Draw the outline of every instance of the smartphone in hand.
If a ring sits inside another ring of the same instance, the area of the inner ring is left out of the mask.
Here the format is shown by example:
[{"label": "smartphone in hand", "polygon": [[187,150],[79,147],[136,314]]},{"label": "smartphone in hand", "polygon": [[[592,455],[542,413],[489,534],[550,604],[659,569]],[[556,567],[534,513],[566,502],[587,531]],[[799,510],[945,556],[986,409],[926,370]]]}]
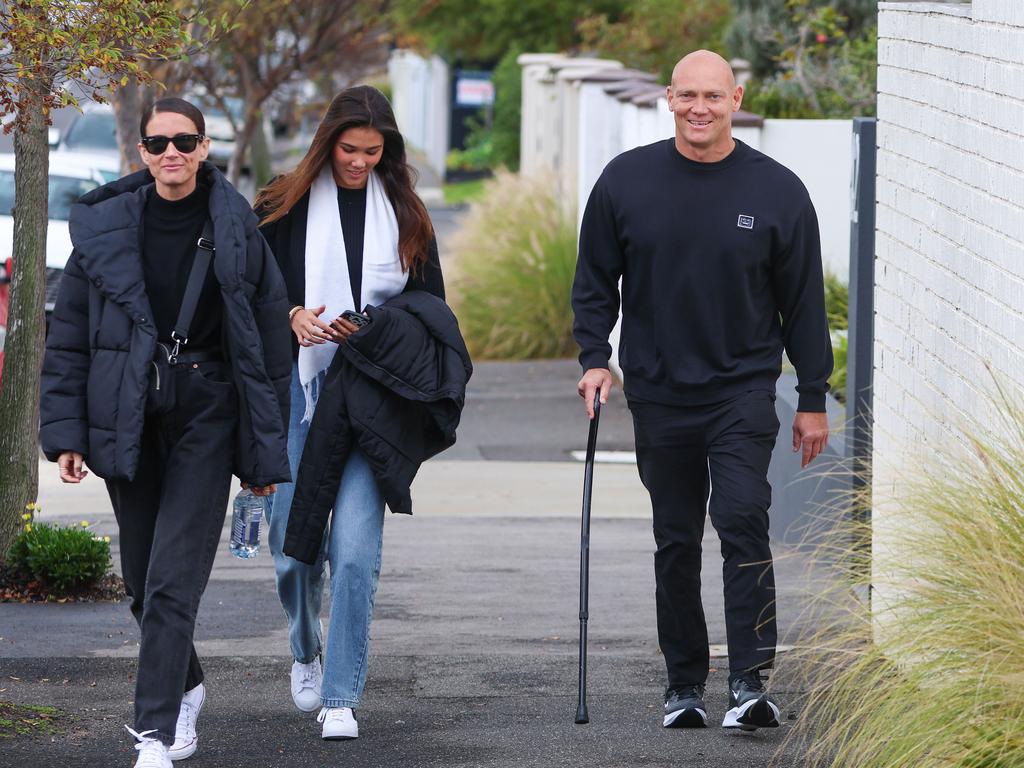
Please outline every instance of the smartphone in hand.
[{"label": "smartphone in hand", "polygon": [[346,310],[339,316],[359,328],[363,327],[370,324],[371,320],[363,314],[350,310]]}]

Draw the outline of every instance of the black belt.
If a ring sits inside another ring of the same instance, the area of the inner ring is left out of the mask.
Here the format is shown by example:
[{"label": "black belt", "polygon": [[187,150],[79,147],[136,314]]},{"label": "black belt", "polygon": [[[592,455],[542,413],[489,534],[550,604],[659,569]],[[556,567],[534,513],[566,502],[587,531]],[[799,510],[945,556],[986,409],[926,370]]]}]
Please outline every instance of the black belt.
[{"label": "black belt", "polygon": [[193,351],[191,352],[180,352],[177,354],[175,364],[185,364],[214,362],[224,362],[223,355],[218,351]]},{"label": "black belt", "polygon": [[218,349],[203,349],[179,351],[172,362],[170,359],[171,350],[167,344],[163,343],[158,343],[158,345],[168,357],[168,362],[172,365],[214,362],[224,362],[224,358],[222,352]]}]

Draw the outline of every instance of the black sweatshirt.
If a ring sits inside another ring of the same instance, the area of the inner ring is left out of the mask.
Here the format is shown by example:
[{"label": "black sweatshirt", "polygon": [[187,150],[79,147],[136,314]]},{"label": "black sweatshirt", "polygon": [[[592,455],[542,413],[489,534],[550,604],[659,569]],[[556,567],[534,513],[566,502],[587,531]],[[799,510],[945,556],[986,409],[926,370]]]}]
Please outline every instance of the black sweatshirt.
[{"label": "black sweatshirt", "polygon": [[619,352],[627,399],[685,406],[714,404],[754,389],[775,390],[783,347],[797,370],[800,412],[823,412],[833,360],[825,307],[818,224],[810,198],[798,177],[777,162],[737,140],[735,150],[720,162],[699,163],[681,156],[670,139],[622,153],[608,164],[592,191],[583,219],[572,299],[575,315],[574,330],[583,369],[607,368],[611,350],[608,338],[619,315],[619,277],[622,281],[622,323]]},{"label": "black sweatshirt", "polygon": [[[197,243],[209,211],[209,189],[201,184],[191,194],[179,200],[172,201],[161,198],[153,188],[150,193],[144,210],[142,254],[145,287],[152,309],[159,340],[167,343],[177,321],[189,275],[195,258]],[[188,350],[218,348],[220,344],[223,308],[219,285],[211,267],[207,271],[195,314],[189,327]]]}]

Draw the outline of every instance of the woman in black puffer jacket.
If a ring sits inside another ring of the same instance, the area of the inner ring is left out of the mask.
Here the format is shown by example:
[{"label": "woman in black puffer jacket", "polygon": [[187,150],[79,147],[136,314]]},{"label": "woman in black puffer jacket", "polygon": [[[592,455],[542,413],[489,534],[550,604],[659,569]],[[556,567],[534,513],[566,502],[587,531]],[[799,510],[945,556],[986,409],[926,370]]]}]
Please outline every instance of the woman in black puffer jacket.
[{"label": "woman in black puffer jacket", "polygon": [[[84,463],[106,481],[119,527],[122,572],[141,635],[135,703],[136,768],[171,768],[171,760],[187,757],[197,749],[196,720],[205,697],[202,671],[192,641],[198,603],[208,580],[224,520],[232,473],[262,496],[290,478],[286,441],[291,353],[284,281],[247,202],[206,159],[209,144],[200,110],[182,99],[161,99],[142,116],[140,152],[148,168],[88,193],[71,210],[70,228],[73,246],[50,325],[42,374],[40,439],[47,458],[58,461],[63,482],[81,483]],[[209,219],[215,249],[210,266],[197,274],[198,303],[190,321],[181,310],[201,233]]]}]

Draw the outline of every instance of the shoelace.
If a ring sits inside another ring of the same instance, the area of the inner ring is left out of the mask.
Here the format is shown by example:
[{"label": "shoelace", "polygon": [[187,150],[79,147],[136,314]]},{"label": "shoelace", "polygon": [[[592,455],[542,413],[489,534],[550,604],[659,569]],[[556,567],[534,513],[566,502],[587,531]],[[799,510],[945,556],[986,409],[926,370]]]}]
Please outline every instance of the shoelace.
[{"label": "shoelace", "polygon": [[674,689],[670,697],[670,701],[674,699],[679,700],[690,698],[703,698],[703,692],[698,686],[687,686],[675,689]]},{"label": "shoelace", "polygon": [[[761,680],[759,675],[742,675],[736,679],[735,683],[740,683],[747,691],[754,692],[763,692],[764,688],[763,681]],[[742,687],[738,685],[735,687],[739,688]]]},{"label": "shoelace", "polygon": [[317,717],[317,723],[323,723],[327,720],[344,720],[344,708],[325,708],[327,707],[321,709],[321,710]]},{"label": "shoelace", "polygon": [[141,732],[137,732],[128,726],[124,725],[125,729],[139,742],[135,746],[136,750],[140,750],[146,743],[158,741],[157,739],[147,736],[149,734],[157,732],[157,730],[153,729]]},{"label": "shoelace", "polygon": [[312,663],[302,665],[302,675],[300,679],[300,686],[304,688],[307,687],[315,687],[317,676],[316,662],[310,662]]},{"label": "shoelace", "polygon": [[161,762],[158,755],[151,751],[143,752],[156,744],[161,744],[158,740],[149,736],[149,734],[156,733],[156,729],[139,732],[137,732],[125,724],[126,730],[139,742],[135,745],[135,749],[141,753],[136,764],[136,768],[146,768],[151,765],[155,768],[159,768]]},{"label": "shoelace", "polygon": [[189,702],[183,699],[176,724],[176,730],[186,730],[193,731],[195,726],[195,707]]}]

